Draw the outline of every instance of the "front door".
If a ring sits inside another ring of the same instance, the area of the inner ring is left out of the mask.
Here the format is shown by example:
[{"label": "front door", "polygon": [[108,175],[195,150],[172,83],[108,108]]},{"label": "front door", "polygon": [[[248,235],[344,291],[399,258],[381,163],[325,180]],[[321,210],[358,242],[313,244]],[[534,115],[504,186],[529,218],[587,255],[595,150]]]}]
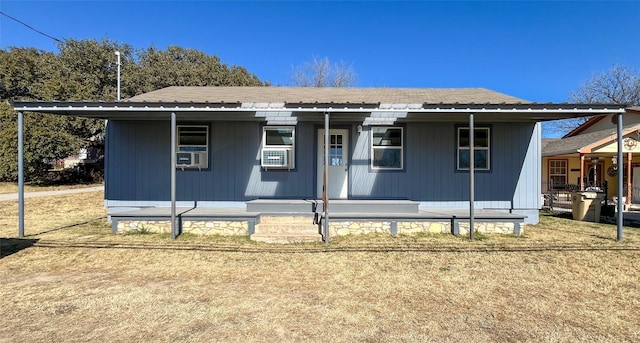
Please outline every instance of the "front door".
[{"label": "front door", "polygon": [[[330,140],[329,153],[328,182],[328,198],[333,199],[346,199],[348,196],[348,164],[349,160],[348,129],[329,129],[329,136]],[[323,188],[324,156],[324,129],[318,130],[317,171],[317,197],[321,199]]]}]

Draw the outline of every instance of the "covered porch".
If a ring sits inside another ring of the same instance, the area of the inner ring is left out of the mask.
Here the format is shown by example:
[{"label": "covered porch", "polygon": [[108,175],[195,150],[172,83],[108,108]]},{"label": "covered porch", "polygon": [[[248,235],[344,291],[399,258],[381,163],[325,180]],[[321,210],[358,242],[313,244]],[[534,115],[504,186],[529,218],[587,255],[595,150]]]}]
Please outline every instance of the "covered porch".
[{"label": "covered porch", "polygon": [[[332,234],[342,234],[358,227],[353,222],[371,222],[372,231],[403,232],[405,224],[412,230],[436,231],[435,227],[421,228],[416,223],[440,220],[440,231],[458,233],[468,231],[471,239],[483,221],[499,222],[503,212],[489,210],[499,202],[502,209],[526,210],[529,218],[536,217],[540,204],[540,122],[574,117],[616,114],[622,119],[624,108],[613,105],[535,104],[482,89],[447,90],[436,89],[416,90],[398,89],[291,89],[275,87],[244,88],[190,87],[172,87],[121,102],[107,103],[62,102],[58,103],[23,102],[14,104],[19,120],[19,180],[22,185],[22,114],[27,111],[105,119],[122,126],[119,134],[136,137],[143,128],[152,126],[155,131],[147,136],[158,148],[152,151],[157,165],[145,169],[150,177],[163,174],[163,179],[139,191],[154,191],[161,183],[162,189],[153,199],[146,194],[120,196],[108,188],[106,200],[127,202],[140,200],[166,202],[170,206],[129,211],[128,218],[165,218],[168,212],[170,232],[173,238],[194,222],[183,219],[214,217],[216,209],[182,207],[177,198],[177,169],[193,168],[191,189],[215,189],[227,188],[227,184],[203,188],[203,180],[226,180],[239,172],[256,171],[247,177],[248,182],[232,189],[243,194],[202,200],[211,201],[245,201],[270,195],[275,202],[290,196],[298,199],[311,196],[323,199],[315,202],[315,211],[308,213],[294,211],[291,221],[312,234],[314,227],[308,228],[306,215],[312,217],[311,225],[322,225],[322,237],[327,244]],[[338,179],[328,171],[330,151],[330,130],[346,126],[350,128],[343,137],[358,136],[362,145],[352,147],[349,152],[360,151],[360,160],[352,160],[351,168],[357,168],[361,173],[347,171],[345,180],[368,181],[361,189],[371,189],[383,175],[394,181],[407,175],[402,156],[409,150],[431,168],[434,184],[446,180],[457,190],[443,189],[441,199],[433,199],[430,187],[421,187],[423,197],[408,196],[417,187],[411,182],[425,178],[418,168],[411,170],[412,180],[403,184],[403,192],[393,195],[388,188],[378,187],[378,193],[360,191],[345,195],[345,200],[331,200],[330,188]],[[295,142],[295,130],[304,129],[305,137],[319,137],[316,151],[295,154],[296,147],[278,150],[279,156],[267,156],[264,140],[261,165],[254,156],[261,143],[251,144],[247,166],[213,176],[208,161],[221,156],[235,157],[234,152],[221,149],[210,151],[209,130],[215,126],[220,137],[256,129],[266,125],[293,127],[286,138]],[[340,201],[353,201],[364,194],[369,199],[398,199],[429,200],[441,206],[407,212],[350,210],[340,210]],[[279,167],[286,169],[286,173],[270,173],[268,177],[282,179],[295,177],[309,181],[289,184],[317,185],[318,192],[269,193],[264,189],[277,184],[271,179],[254,181],[252,175],[267,175],[260,170],[274,167],[264,159],[278,157]],[[220,216],[246,219],[246,233],[249,234],[253,216],[253,235],[267,232],[267,220],[292,211],[255,210],[249,201],[244,209],[220,211]],[[438,136],[438,124],[453,135],[442,135],[450,145],[444,148],[439,140],[430,143],[434,148],[430,156],[421,154],[424,141],[414,139],[412,149],[405,149],[402,131],[419,126],[422,130],[411,138]],[[476,189],[490,183],[476,183],[475,158],[484,170],[482,174],[497,186],[484,190],[486,194],[505,185],[505,178],[511,179],[509,194],[489,198],[477,208]],[[178,121],[191,124],[203,133],[202,150],[180,150],[178,146]],[[504,166],[491,169],[487,155],[490,143],[490,125],[501,127],[505,141],[496,143],[494,149],[502,148]],[[373,127],[392,126],[398,141],[373,147]],[[149,179],[146,175],[118,178],[108,184],[119,186],[122,193]],[[398,163],[373,165],[373,155],[384,150],[397,157]],[[484,123],[484,140],[480,144],[484,151],[476,151],[476,123]],[[441,165],[427,159],[441,156],[438,161],[446,163],[453,172],[442,173]],[[118,161],[120,168],[139,164],[131,158]],[[233,134],[217,123],[233,124],[237,129]],[[111,217],[124,226],[124,213]],[[465,203],[452,209],[446,206],[449,202]],[[522,228],[513,226],[512,233],[520,233]],[[373,169],[381,167],[394,170],[383,172]],[[523,221],[524,215],[508,218]],[[144,225],[152,225],[150,221],[137,220]],[[514,159],[511,153],[515,148],[519,149]],[[456,156],[451,159],[450,150],[456,151]],[[254,186],[264,192],[252,192]],[[301,157],[307,158],[304,169]],[[114,135],[115,142],[124,142]],[[181,200],[196,200],[193,196]],[[153,140],[161,135],[166,139]],[[518,124],[520,131],[512,130]],[[106,151],[112,157],[119,156]]]},{"label": "covered porch", "polygon": [[[176,207],[176,220],[178,234],[187,233],[199,235],[248,235],[253,240],[274,243],[312,242],[321,240],[323,227],[322,200],[284,200],[267,199],[248,201],[244,207]],[[442,233],[460,235],[469,233],[470,210],[465,208],[453,209],[421,209],[418,202],[403,200],[331,200],[331,221],[327,224],[331,236],[336,236],[373,233],[390,234]],[[113,233],[146,232],[171,233],[171,207],[150,207],[142,209],[111,214]],[[473,214],[475,231],[479,233],[502,233],[520,235],[525,231],[524,215],[485,209],[476,209]]]},{"label": "covered porch", "polygon": [[640,204],[640,189],[634,189],[640,186],[640,170],[637,170],[640,165],[640,124],[633,124],[623,127],[620,133],[621,137],[612,129],[605,129],[552,141],[543,146],[543,193],[548,195],[549,200],[554,200],[558,204],[566,203],[570,206],[571,192],[594,191],[599,193],[610,203],[617,202],[618,195],[617,183],[622,182],[622,191],[621,196],[624,203],[624,208],[628,208],[635,204]]}]

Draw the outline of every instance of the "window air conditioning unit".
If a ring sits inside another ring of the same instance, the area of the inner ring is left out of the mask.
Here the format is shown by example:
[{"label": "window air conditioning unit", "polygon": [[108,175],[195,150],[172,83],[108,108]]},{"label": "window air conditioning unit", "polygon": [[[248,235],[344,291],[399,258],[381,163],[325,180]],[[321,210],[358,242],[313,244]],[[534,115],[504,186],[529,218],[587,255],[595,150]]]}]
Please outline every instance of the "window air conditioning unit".
[{"label": "window air conditioning unit", "polygon": [[262,153],[261,166],[266,169],[271,168],[290,168],[289,160],[289,156],[288,149],[271,149],[263,148]]},{"label": "window air conditioning unit", "polygon": [[208,167],[207,158],[207,152],[188,152],[182,151],[184,152],[177,152],[177,167],[184,168],[198,168],[200,169]]}]

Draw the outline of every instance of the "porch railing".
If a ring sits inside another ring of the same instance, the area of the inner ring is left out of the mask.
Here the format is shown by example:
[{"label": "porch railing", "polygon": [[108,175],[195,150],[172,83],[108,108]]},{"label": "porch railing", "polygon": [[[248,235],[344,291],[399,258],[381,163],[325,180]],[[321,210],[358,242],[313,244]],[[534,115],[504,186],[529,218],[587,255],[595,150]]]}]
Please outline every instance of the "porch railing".
[{"label": "porch railing", "polygon": [[552,208],[555,206],[564,207],[571,207],[571,193],[578,192],[582,189],[585,191],[591,191],[604,194],[606,199],[606,194],[608,194],[608,184],[606,180],[601,182],[585,182],[582,188],[581,188],[579,183],[571,184],[555,184],[551,182],[542,185],[544,201],[543,205]]}]

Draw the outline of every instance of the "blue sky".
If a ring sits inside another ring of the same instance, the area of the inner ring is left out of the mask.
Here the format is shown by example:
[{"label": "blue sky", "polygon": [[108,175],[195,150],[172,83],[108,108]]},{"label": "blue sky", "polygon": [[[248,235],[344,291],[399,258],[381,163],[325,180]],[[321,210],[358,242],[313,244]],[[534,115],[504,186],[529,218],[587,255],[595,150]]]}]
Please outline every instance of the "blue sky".
[{"label": "blue sky", "polygon": [[[640,1],[554,1],[540,2],[458,1],[422,2],[350,1],[346,2],[278,1],[57,1],[1,0],[0,10],[56,38],[93,39],[107,38],[143,49],[151,45],[164,49],[171,44],[196,49],[219,56],[224,63],[244,66],[251,72],[275,85],[288,85],[291,68],[317,57],[327,57],[334,62],[343,61],[352,66],[358,76],[358,87],[483,87],[535,102],[565,102],[573,91],[595,73],[605,72],[616,63],[640,71]],[[0,48],[16,46],[56,51],[56,42],[0,15]]]}]

